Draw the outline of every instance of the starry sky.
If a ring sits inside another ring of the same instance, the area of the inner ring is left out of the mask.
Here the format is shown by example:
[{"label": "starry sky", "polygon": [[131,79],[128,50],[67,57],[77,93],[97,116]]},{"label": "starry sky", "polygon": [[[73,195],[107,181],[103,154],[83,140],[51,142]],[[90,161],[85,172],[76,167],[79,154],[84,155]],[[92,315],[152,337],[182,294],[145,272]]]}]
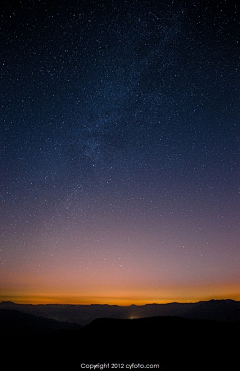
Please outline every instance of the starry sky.
[{"label": "starry sky", "polygon": [[27,303],[100,303],[124,305],[178,301],[185,302],[221,298],[240,299],[240,174],[239,170],[240,126],[240,50],[239,5],[237,1],[131,0],[3,1],[0,6],[0,85],[0,241],[1,299]]}]

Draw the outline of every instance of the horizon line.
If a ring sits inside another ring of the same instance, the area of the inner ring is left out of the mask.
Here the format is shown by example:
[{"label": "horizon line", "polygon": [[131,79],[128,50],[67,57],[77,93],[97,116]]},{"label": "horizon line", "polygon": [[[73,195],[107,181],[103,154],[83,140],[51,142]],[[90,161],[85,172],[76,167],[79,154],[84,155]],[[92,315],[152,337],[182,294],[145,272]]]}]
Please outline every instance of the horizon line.
[{"label": "horizon line", "polygon": [[203,302],[216,301],[240,301],[240,300],[229,298],[210,298],[212,299],[206,298],[208,299],[198,300],[186,300],[174,301],[154,302],[149,302],[141,304],[133,304],[135,303],[128,304],[122,305],[124,304],[119,304],[99,303],[75,303],[67,302],[63,303],[59,302],[35,302],[37,303],[26,301],[27,302],[22,302],[22,300],[18,302],[15,301],[17,300],[1,300],[0,298],[0,304],[6,303],[18,305],[31,305],[35,306],[40,305],[56,305],[87,306],[97,305],[106,306],[117,306],[121,307],[136,306],[156,305],[177,304],[191,304]]}]

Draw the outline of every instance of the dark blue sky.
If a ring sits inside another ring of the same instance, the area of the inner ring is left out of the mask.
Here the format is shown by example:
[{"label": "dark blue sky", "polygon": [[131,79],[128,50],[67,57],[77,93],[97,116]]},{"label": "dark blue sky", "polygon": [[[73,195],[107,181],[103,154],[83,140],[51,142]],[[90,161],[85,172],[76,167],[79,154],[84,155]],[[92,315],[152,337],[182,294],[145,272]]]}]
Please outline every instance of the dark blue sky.
[{"label": "dark blue sky", "polygon": [[240,193],[239,154],[240,131],[239,126],[239,6],[236,2],[220,1],[57,1],[3,1],[1,5],[1,125],[0,167],[1,187],[1,258],[3,274],[2,296],[32,301],[107,302],[159,302],[173,300],[196,300],[209,297],[228,297],[235,298],[239,296],[239,197]]}]

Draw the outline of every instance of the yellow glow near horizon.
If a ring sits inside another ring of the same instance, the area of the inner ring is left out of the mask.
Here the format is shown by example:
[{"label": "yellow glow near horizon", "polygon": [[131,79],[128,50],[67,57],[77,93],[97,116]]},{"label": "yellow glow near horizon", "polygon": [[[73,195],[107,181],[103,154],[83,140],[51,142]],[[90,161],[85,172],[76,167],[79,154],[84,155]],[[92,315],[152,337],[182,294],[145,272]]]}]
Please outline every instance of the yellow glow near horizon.
[{"label": "yellow glow near horizon", "polygon": [[44,304],[83,305],[99,304],[102,305],[106,304],[109,305],[117,305],[122,306],[139,305],[137,306],[155,303],[156,304],[165,304],[174,302],[183,303],[191,303],[201,301],[207,301],[212,299],[217,300],[231,299],[233,300],[240,301],[240,295],[236,293],[232,295],[223,295],[197,296],[182,298],[178,297],[178,298],[174,297],[166,299],[153,298],[151,299],[124,297],[88,297],[54,296],[28,295],[24,296],[16,295],[4,295],[0,296],[0,301],[10,301],[19,304],[28,304],[37,305]]},{"label": "yellow glow near horizon", "polygon": [[163,304],[173,302],[185,303],[202,301],[214,299],[217,300],[225,299],[240,300],[239,285],[235,282],[230,282],[223,284],[214,283],[195,285],[190,283],[165,285],[152,287],[140,287],[140,285],[134,285],[127,287],[120,285],[114,289],[111,284],[103,286],[91,287],[84,287],[81,291],[77,288],[65,287],[61,290],[47,287],[47,281],[43,288],[35,286],[34,292],[27,283],[21,291],[16,287],[12,290],[10,284],[2,288],[0,296],[0,301],[10,301],[21,304],[71,304],[79,305],[102,304],[126,306],[131,305],[142,305],[154,303]]}]

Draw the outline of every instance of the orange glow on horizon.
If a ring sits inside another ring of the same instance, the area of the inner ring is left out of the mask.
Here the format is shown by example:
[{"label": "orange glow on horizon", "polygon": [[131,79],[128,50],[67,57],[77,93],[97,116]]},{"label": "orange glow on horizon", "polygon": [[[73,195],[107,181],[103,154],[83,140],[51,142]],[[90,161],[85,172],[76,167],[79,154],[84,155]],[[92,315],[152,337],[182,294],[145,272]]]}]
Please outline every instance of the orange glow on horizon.
[{"label": "orange glow on horizon", "polygon": [[117,277],[113,275],[111,280],[104,282],[99,273],[98,280],[91,282],[87,282],[87,279],[74,281],[75,276],[68,280],[59,275],[53,276],[51,281],[50,275],[37,275],[39,276],[19,274],[18,282],[14,281],[14,277],[9,273],[5,275],[5,282],[1,288],[0,301],[10,301],[21,304],[65,304],[80,305],[103,304],[124,306],[135,305],[142,305],[155,303],[164,304],[173,302],[186,303],[210,300],[213,299],[218,300],[225,299],[240,300],[239,284],[237,280],[232,278],[227,282],[218,282],[202,280],[202,282],[181,281],[177,282],[162,282],[162,284],[147,282],[141,284],[140,280],[136,280],[130,283],[130,276],[122,277],[122,281],[117,281]]},{"label": "orange glow on horizon", "polygon": [[137,305],[139,306],[149,304],[165,304],[174,302],[183,303],[192,303],[201,301],[216,300],[224,300],[229,299],[237,301],[240,301],[240,294],[236,292],[231,291],[228,293],[223,291],[223,295],[217,294],[208,295],[202,296],[204,295],[195,296],[193,295],[185,298],[180,296],[176,297],[162,298],[163,299],[158,298],[124,297],[99,297],[95,296],[87,297],[66,296],[44,295],[0,295],[0,301],[10,301],[19,304],[46,305],[46,304],[79,305],[92,305],[96,304],[103,305],[113,305],[124,306]]}]

